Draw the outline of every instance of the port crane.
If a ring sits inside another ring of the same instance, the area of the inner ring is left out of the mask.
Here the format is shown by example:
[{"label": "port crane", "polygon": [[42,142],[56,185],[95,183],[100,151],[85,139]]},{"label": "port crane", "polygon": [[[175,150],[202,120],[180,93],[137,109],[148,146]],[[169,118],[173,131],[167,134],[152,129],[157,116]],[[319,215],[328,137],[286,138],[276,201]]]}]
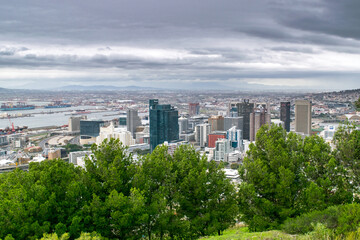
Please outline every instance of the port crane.
[{"label": "port crane", "polygon": [[15,133],[15,129],[14,124],[11,120],[10,117],[10,115],[8,115],[9,122],[11,127],[11,133]]}]

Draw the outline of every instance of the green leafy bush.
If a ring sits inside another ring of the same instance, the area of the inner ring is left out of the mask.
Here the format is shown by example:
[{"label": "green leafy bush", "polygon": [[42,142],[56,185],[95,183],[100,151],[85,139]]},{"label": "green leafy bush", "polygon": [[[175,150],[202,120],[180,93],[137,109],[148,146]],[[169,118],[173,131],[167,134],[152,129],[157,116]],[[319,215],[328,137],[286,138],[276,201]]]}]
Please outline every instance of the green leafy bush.
[{"label": "green leafy bush", "polygon": [[308,213],[302,215],[295,218],[291,218],[286,220],[282,226],[282,228],[285,232],[293,234],[303,234],[314,231],[317,224],[321,224],[327,228],[335,231],[339,235],[343,235],[347,233],[356,231],[360,225],[360,204],[353,203],[355,204],[339,205],[330,207],[322,211],[315,211]]},{"label": "green leafy bush", "polygon": [[332,229],[337,228],[338,224],[338,220],[340,213],[339,207],[335,206],[334,207],[330,207],[322,211],[315,211],[308,213],[302,215],[295,218],[291,218],[286,220],[282,226],[282,230],[288,233],[295,234],[304,234],[313,231],[317,223],[323,224],[326,227]]}]

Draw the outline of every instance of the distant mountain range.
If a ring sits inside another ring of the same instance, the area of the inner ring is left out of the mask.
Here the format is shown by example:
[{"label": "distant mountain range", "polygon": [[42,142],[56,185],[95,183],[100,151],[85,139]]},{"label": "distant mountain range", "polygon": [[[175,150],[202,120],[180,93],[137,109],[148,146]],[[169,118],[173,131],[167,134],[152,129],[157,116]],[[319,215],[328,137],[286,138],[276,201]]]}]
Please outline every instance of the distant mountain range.
[{"label": "distant mountain range", "polygon": [[128,91],[147,90],[161,90],[157,88],[146,87],[132,86],[120,87],[108,85],[92,85],[88,86],[78,85],[70,85],[62,87],[56,89],[52,89],[50,90],[63,91]]}]

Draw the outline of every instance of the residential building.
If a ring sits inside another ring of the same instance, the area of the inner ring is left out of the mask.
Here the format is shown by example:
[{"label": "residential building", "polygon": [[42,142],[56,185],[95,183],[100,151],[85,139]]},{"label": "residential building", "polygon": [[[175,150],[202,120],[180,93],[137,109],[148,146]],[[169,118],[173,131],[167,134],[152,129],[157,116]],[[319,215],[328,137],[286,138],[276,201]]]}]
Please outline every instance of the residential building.
[{"label": "residential building", "polygon": [[218,139],[215,144],[214,156],[214,160],[217,161],[227,161],[227,154],[231,153],[230,142],[228,139]]},{"label": "residential building", "polygon": [[210,124],[204,123],[205,124],[200,124],[195,126],[195,139],[196,143],[198,143],[200,147],[206,147],[208,142],[208,136],[210,133],[211,128]]}]

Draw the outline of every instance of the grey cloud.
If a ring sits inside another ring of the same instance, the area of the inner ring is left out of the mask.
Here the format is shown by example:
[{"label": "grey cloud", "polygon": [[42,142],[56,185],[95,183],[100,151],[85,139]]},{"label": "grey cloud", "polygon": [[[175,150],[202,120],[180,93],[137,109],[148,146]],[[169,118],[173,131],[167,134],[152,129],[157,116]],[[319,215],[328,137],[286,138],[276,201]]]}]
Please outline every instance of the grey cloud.
[{"label": "grey cloud", "polygon": [[[360,2],[357,0],[347,0],[343,1],[333,0],[316,0],[309,2],[302,2],[301,7],[291,2],[284,2],[281,4],[276,5],[277,19],[283,24],[292,28],[319,33],[324,33],[324,34],[337,36],[343,38],[351,38],[360,40],[360,30],[358,26],[360,25],[360,14],[359,16]],[[294,2],[300,2],[299,0]]]},{"label": "grey cloud", "polygon": [[[246,63],[272,64],[272,57],[282,60],[279,65],[296,62],[298,54],[303,54],[310,58],[314,58],[326,51],[342,54],[346,53],[359,54],[360,41],[359,16],[357,12],[359,5],[358,0],[337,1],[333,0],[296,0],[292,1],[272,0],[228,0],[224,1],[212,0],[185,0],[179,1],[157,0],[66,0],[62,1],[52,0],[39,0],[30,2],[25,0],[6,1],[0,5],[0,43],[23,47],[0,47],[0,68],[29,69],[54,69],[67,71],[112,70],[127,73],[126,79],[135,81],[146,80],[180,80],[184,81],[194,79],[220,81],[232,79],[243,81],[247,78],[287,78],[291,79],[354,78],[360,74],[356,71],[350,72],[342,70],[306,68],[300,71],[277,68],[247,67]],[[132,47],[140,49],[173,49],[190,53],[193,57],[175,59],[145,57],[137,55],[116,54],[115,47]],[[83,55],[74,53],[57,53],[55,47],[47,53],[38,54],[31,46],[50,46],[54,44],[60,48],[86,46],[94,50],[95,54]],[[89,81],[101,81],[99,77],[89,77]],[[237,63],[244,63],[239,67],[232,67]],[[104,77],[102,81],[107,81],[111,77]]]}]

